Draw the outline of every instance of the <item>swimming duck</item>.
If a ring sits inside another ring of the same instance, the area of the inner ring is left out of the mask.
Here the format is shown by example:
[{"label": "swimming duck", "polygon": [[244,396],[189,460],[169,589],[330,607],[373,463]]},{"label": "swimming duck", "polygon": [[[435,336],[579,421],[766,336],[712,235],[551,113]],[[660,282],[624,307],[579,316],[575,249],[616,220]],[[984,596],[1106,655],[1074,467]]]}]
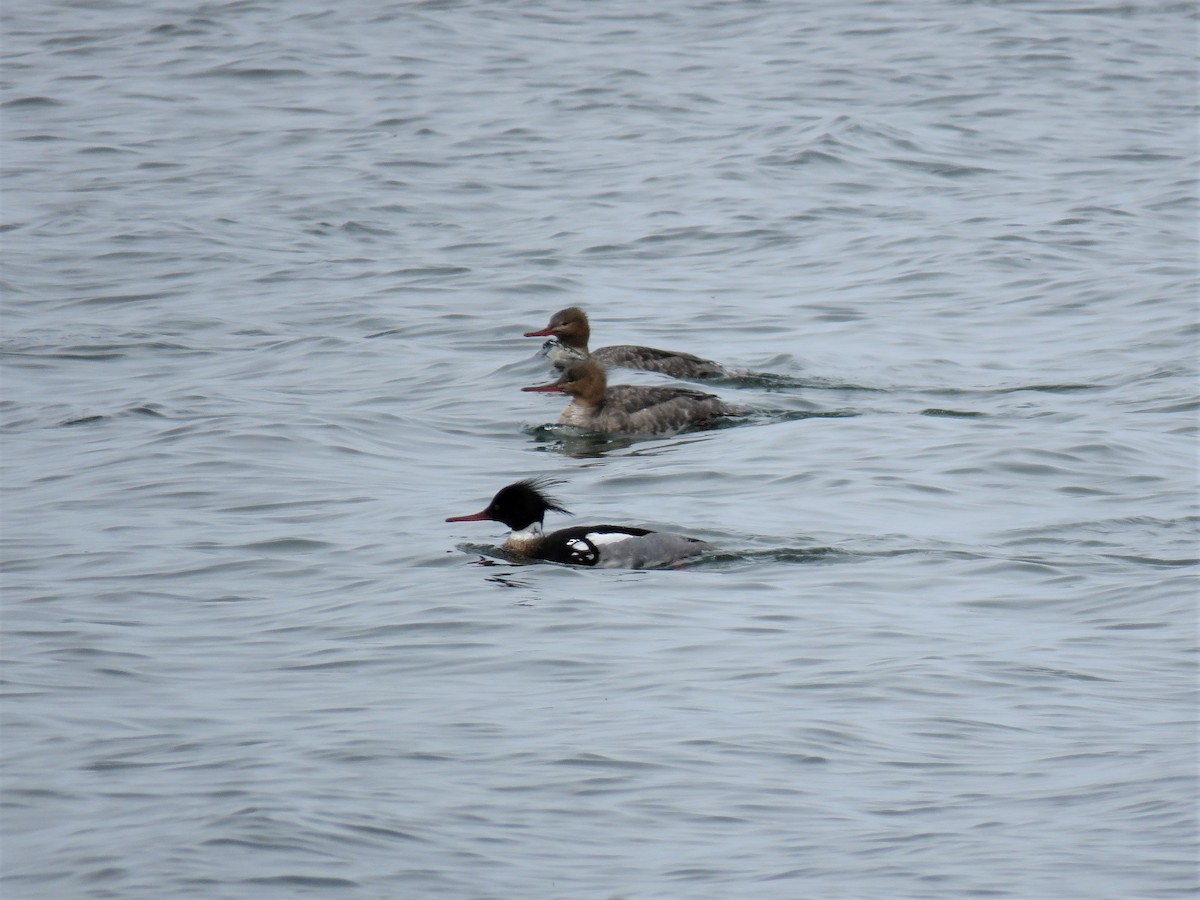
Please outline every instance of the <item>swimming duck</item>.
[{"label": "swimming duck", "polygon": [[708,425],[717,417],[745,415],[744,411],[730,405],[714,395],[686,388],[631,385],[608,386],[604,368],[591,358],[570,367],[553,383],[521,388],[527,392],[563,392],[573,399],[560,415],[558,423],[598,432],[651,435],[674,433],[686,428]]},{"label": "swimming duck", "polygon": [[524,333],[526,337],[552,337],[544,346],[545,354],[557,368],[565,368],[590,357],[604,365],[664,373],[673,377],[689,379],[707,379],[734,376],[735,372],[715,362],[686,353],[631,345],[618,345],[603,347],[589,354],[590,325],[586,313],[578,307],[569,307],[553,314],[545,328]]},{"label": "swimming duck", "polygon": [[678,564],[681,560],[714,550],[713,545],[698,539],[636,527],[613,525],[578,526],[543,534],[543,520],[547,510],[572,515],[546,491],[558,482],[543,478],[529,478],[506,486],[497,493],[486,508],[476,514],[446,518],[446,522],[499,521],[511,529],[503,548],[530,558],[580,566],[607,568],[652,568]]}]

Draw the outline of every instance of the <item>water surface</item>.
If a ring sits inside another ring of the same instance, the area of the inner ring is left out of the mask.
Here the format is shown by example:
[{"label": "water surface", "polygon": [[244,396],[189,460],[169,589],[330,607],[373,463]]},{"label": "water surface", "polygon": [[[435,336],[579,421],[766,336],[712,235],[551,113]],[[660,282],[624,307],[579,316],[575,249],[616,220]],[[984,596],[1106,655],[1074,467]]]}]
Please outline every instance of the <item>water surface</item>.
[{"label": "water surface", "polygon": [[[15,897],[1172,897],[1197,890],[1195,12],[1192,4],[999,3],[645,4],[125,4],[7,3],[3,41],[4,474],[3,893]],[[549,377],[529,331],[569,304],[592,313],[594,341],[678,348],[777,377],[713,385],[721,397],[771,412],[750,424],[656,440],[575,443],[545,439],[562,401],[518,391]],[[722,552],[680,571],[620,572],[492,564],[504,528],[442,520],[477,509],[507,481],[551,474],[578,523],[609,521],[676,529],[716,543]]]}]

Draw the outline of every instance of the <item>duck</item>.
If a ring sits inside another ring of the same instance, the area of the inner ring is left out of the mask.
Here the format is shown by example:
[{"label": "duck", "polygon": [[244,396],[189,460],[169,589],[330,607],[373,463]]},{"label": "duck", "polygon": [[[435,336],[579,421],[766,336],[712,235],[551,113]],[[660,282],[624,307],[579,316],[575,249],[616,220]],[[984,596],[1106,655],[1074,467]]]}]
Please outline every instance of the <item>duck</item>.
[{"label": "duck", "polygon": [[500,489],[482,511],[471,515],[448,517],[445,522],[498,521],[511,530],[502,548],[528,558],[583,567],[641,569],[680,565],[682,560],[713,551],[715,546],[705,541],[677,534],[621,525],[574,526],[546,533],[542,530],[545,514],[550,511],[573,515],[547,492],[562,482],[542,477],[534,477],[515,482]]},{"label": "duck", "polygon": [[630,345],[618,345],[603,347],[589,353],[590,324],[586,314],[580,307],[570,307],[554,312],[545,328],[523,333],[527,337],[551,337],[543,346],[543,352],[556,368],[564,369],[590,357],[604,365],[662,373],[676,378],[701,380],[736,376],[736,372],[718,363],[687,353]]},{"label": "duck", "polygon": [[524,392],[566,393],[573,399],[559,416],[558,424],[573,426],[590,431],[618,434],[649,435],[673,434],[686,428],[705,427],[721,416],[745,416],[745,411],[726,403],[717,396],[688,388],[630,385],[608,386],[605,370],[595,359],[586,359],[565,370],[554,383],[521,388]]}]

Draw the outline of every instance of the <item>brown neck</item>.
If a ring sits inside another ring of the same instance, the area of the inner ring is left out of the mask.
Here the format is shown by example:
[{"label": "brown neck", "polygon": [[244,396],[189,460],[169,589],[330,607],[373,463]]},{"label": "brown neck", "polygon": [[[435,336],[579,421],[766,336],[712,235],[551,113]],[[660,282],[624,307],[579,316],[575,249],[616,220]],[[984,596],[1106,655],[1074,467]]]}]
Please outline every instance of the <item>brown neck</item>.
[{"label": "brown neck", "polygon": [[583,369],[582,377],[573,383],[569,392],[576,403],[591,408],[598,407],[603,404],[607,389],[606,375],[602,366],[593,360],[588,360],[580,364]]}]

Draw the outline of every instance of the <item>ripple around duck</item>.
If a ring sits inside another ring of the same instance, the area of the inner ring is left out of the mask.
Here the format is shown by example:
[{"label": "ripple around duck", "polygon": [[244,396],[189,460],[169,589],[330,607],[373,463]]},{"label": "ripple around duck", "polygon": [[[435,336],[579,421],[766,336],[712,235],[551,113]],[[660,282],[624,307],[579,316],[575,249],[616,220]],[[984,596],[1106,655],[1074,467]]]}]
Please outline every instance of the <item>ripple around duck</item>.
[{"label": "ripple around duck", "polygon": [[815,376],[803,377],[747,370],[726,377],[706,379],[704,383],[709,385],[736,388],[761,389],[767,391],[800,390],[817,390],[876,393],[883,392],[884,388],[842,382],[835,379],[825,378]]},{"label": "ripple around duck", "polygon": [[819,419],[854,417],[862,413],[851,410],[813,410],[755,410],[743,416],[718,417],[704,424],[661,435],[634,435],[587,431],[573,426],[554,424],[523,427],[523,432],[533,437],[542,451],[556,452],[575,458],[598,458],[609,452],[627,449],[638,443],[661,441],[674,441],[678,438],[732,428]]}]

